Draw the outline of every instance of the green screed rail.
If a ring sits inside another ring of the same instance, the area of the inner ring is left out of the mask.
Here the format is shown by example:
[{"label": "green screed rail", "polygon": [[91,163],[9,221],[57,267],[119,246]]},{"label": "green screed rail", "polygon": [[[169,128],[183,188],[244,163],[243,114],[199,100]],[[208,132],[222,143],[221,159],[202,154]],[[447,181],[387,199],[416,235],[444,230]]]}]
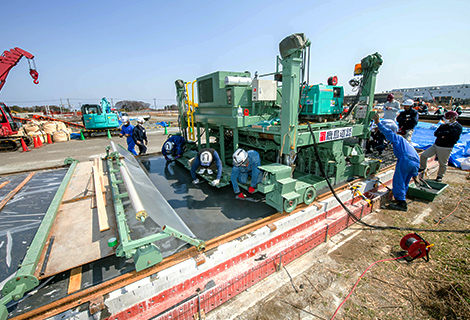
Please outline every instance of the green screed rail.
[{"label": "green screed rail", "polygon": [[[116,177],[116,173],[121,172],[120,167],[126,167],[124,163],[120,161],[120,154],[116,151],[109,154],[109,147],[108,149],[107,162],[115,212],[120,242],[116,250],[116,256],[120,257],[133,258],[136,271],[140,271],[156,264],[162,261],[163,257],[161,252],[154,242],[164,239],[171,236],[184,241],[196,247],[199,252],[205,250],[205,241],[192,238],[167,225],[162,226],[162,232],[157,233],[140,239],[131,239],[131,232],[127,222],[129,218],[126,214],[122,200],[124,198],[130,198],[129,192],[120,192],[119,185],[124,185],[129,191],[129,187],[123,180]],[[148,215],[140,213],[139,217],[136,216],[136,219],[141,220]]]}]

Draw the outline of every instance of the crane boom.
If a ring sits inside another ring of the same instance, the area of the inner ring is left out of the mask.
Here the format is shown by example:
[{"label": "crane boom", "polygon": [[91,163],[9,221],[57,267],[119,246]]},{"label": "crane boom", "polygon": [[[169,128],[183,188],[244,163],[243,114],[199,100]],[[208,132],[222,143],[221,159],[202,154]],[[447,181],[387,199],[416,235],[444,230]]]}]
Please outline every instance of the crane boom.
[{"label": "crane boom", "polygon": [[27,58],[29,64],[30,70],[30,74],[35,84],[39,83],[38,79],[39,75],[36,69],[34,61],[34,56],[30,53],[20,48],[16,47],[14,49],[6,50],[3,53],[0,57],[0,92],[4,85],[7,77],[11,69],[20,61],[23,56]]}]

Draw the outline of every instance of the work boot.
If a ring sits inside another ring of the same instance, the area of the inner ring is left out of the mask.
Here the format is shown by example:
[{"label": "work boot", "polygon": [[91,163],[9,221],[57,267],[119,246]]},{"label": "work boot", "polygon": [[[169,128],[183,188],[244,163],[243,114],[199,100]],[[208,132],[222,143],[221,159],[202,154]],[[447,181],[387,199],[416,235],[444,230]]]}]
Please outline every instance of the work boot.
[{"label": "work boot", "polygon": [[198,171],[199,172],[197,173],[201,175],[205,173],[206,169],[202,168]]},{"label": "work boot", "polygon": [[403,211],[407,211],[407,205],[406,201],[402,201],[398,200],[395,202],[390,203],[387,207],[387,209]]},{"label": "work boot", "polygon": [[443,178],[438,176],[435,181],[438,182],[442,182],[442,180]]},{"label": "work boot", "polygon": [[213,173],[213,171],[212,170],[208,168],[207,170],[207,174],[212,175]]}]

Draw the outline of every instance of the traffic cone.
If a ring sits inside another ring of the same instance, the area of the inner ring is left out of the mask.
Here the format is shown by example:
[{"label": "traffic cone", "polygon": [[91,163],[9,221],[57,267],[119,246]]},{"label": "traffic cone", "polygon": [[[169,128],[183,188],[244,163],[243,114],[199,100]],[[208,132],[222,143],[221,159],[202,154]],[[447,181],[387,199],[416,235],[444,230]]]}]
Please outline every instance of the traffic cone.
[{"label": "traffic cone", "polygon": [[80,130],[80,134],[81,134],[80,140],[85,140],[84,133],[83,135],[83,130]]},{"label": "traffic cone", "polygon": [[107,135],[108,139],[112,139],[111,135],[109,130],[107,130]]},{"label": "traffic cone", "polygon": [[21,139],[21,143],[23,151],[21,152],[25,152],[30,151],[26,145],[22,137]]},{"label": "traffic cone", "polygon": [[42,138],[41,136],[37,136],[38,147],[43,147]]},{"label": "traffic cone", "polygon": [[35,148],[39,148],[36,137],[37,136],[33,136],[34,149]]},{"label": "traffic cone", "polygon": [[48,144],[52,144],[53,143],[52,140],[51,135],[49,132],[47,135],[47,142]]}]

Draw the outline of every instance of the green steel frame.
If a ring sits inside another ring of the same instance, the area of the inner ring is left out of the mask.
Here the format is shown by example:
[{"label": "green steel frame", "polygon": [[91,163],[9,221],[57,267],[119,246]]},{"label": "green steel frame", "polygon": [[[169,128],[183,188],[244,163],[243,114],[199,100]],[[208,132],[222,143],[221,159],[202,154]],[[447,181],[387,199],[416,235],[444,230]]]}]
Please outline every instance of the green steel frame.
[{"label": "green steel frame", "polygon": [[163,257],[159,249],[154,242],[171,236],[184,241],[192,245],[196,246],[197,250],[201,251],[205,249],[205,242],[202,240],[194,239],[168,226],[162,226],[162,232],[139,239],[131,239],[130,233],[130,229],[127,223],[128,219],[124,207],[122,200],[124,198],[128,198],[128,192],[119,192],[119,185],[125,186],[124,181],[116,177],[116,173],[120,172],[119,167],[123,165],[120,159],[120,154],[117,152],[113,152],[107,155],[108,172],[113,196],[113,201],[115,212],[119,238],[119,243],[116,249],[116,256],[120,257],[133,258],[136,270],[139,271],[152,266],[162,261]]}]

